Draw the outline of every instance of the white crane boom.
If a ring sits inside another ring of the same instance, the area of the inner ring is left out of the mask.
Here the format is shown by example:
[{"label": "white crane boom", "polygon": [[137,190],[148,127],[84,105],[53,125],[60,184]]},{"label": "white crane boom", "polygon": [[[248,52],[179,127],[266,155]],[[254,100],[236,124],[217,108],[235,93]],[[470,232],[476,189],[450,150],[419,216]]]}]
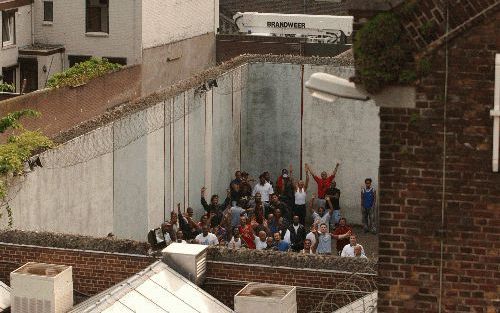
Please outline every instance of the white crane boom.
[{"label": "white crane boom", "polygon": [[351,35],[353,31],[353,16],[310,15],[298,14],[283,14],[269,13],[247,12],[242,13],[238,12],[233,18],[240,32],[253,35],[295,37],[304,37],[314,42],[337,42],[345,41],[345,37]]}]

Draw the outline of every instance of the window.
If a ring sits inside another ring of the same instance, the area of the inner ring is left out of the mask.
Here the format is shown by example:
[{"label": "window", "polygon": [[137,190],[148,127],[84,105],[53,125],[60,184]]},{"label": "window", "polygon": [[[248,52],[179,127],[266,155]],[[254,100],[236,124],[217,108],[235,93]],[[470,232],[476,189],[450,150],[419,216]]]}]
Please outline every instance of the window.
[{"label": "window", "polygon": [[5,46],[14,45],[15,43],[15,11],[2,11],[2,45]]},{"label": "window", "polygon": [[79,55],[68,55],[69,65],[71,67],[78,63],[84,62],[91,59],[91,56]]},{"label": "window", "polygon": [[44,14],[43,21],[50,22],[54,21],[53,20],[53,1],[44,1],[43,4]]},{"label": "window", "polygon": [[13,66],[11,67],[3,67],[2,69],[3,83],[11,84],[15,86],[16,84],[16,72],[17,66]]},{"label": "window", "polygon": [[116,57],[103,57],[106,59],[110,62],[113,63],[119,64],[123,66],[126,66],[127,64],[127,60],[126,58]]},{"label": "window", "polygon": [[109,33],[109,0],[86,0],[86,32],[98,32]]}]

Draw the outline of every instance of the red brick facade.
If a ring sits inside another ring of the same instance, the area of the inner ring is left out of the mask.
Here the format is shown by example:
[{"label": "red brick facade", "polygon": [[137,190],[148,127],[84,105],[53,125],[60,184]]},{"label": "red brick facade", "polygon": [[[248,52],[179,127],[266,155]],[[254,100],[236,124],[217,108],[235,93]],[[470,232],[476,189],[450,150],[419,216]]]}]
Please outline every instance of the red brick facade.
[{"label": "red brick facade", "polygon": [[[445,47],[441,45],[432,55],[432,73],[418,84],[416,109],[381,108],[380,219],[379,282],[379,312],[437,312],[441,305],[442,312],[498,312],[500,305],[498,296],[500,283],[500,173],[492,173],[492,120],[488,113],[493,108],[495,54],[500,52],[500,13],[497,8],[494,14],[490,13],[477,25],[462,33],[449,42],[449,58],[448,81],[446,86]],[[462,1],[451,8],[452,26],[466,19],[483,7],[499,1]],[[423,7],[421,16],[439,15],[431,0],[418,2]],[[446,156],[445,177],[443,181],[443,160]],[[445,127],[446,125],[446,146],[443,150]]]},{"label": "red brick facade", "polygon": [[68,265],[73,267],[73,275],[74,289],[80,292],[88,295],[92,295],[102,291],[129,277],[142,270],[156,260],[148,256],[76,250],[16,245],[0,243],[0,281],[8,283],[10,279],[10,272],[28,262],[38,262],[43,263]]},{"label": "red brick facade", "polygon": [[341,3],[329,2],[325,2],[309,0],[303,1],[305,0],[220,0],[220,8],[221,12],[226,12],[229,14],[233,14],[237,12],[249,12],[272,13],[299,14],[312,14],[331,15],[340,14],[345,11],[345,5]]},{"label": "red brick facade", "polygon": [[80,123],[102,114],[114,106],[136,99],[141,96],[141,66],[136,65],[93,79],[86,84],[75,88],[71,87],[65,87],[52,90],[48,89],[30,93],[1,102],[0,111],[0,116],[4,116],[8,113],[27,108],[36,110],[41,113],[41,117],[34,119],[23,119],[23,125],[29,129],[37,129],[51,137],[61,132],[69,129]]},{"label": "red brick facade", "polygon": [[273,267],[262,265],[254,265],[230,263],[209,261],[207,265],[207,278],[203,288],[223,303],[232,308],[234,307],[234,295],[249,282],[257,282],[297,286],[297,300],[298,312],[304,313],[313,311],[319,303],[324,303],[325,312],[338,308],[366,294],[362,292],[348,296],[345,292],[333,292],[329,289],[352,290],[370,292],[375,289],[375,278],[373,274],[367,274],[353,275],[353,273],[330,271],[326,270]]}]

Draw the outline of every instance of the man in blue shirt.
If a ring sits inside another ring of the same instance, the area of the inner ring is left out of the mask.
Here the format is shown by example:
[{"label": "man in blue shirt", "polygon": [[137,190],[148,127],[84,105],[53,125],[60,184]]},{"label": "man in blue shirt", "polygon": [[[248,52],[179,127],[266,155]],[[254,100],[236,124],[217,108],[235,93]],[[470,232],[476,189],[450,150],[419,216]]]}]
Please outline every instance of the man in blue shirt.
[{"label": "man in blue shirt", "polygon": [[274,243],[275,249],[279,251],[284,252],[288,251],[290,247],[288,243],[285,241],[281,240],[281,236],[280,232],[275,232],[273,235],[274,239]]},{"label": "man in blue shirt", "polygon": [[376,201],[376,193],[375,189],[371,186],[372,182],[372,178],[365,178],[365,186],[361,190],[361,197],[362,213],[364,232],[366,233],[372,230],[373,233],[375,233],[375,227],[373,219],[373,212],[375,207]]}]

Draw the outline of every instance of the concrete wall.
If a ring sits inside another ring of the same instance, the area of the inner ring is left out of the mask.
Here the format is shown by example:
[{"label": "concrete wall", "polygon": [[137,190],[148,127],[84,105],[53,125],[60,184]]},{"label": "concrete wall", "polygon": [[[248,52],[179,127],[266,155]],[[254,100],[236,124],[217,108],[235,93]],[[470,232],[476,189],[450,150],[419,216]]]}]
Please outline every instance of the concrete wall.
[{"label": "concrete wall", "polygon": [[[378,171],[380,160],[380,128],[379,107],[372,100],[367,102],[344,99],[337,99],[333,104],[311,97],[308,91],[304,89],[304,110],[302,126],[303,130],[302,150],[303,154],[303,162],[312,165],[318,176],[323,169],[331,174],[337,162],[341,164],[336,177],[337,186],[341,191],[341,203],[342,215],[346,217],[349,223],[361,224],[361,213],[360,190],[365,178],[372,177],[375,189],[378,185]],[[314,66],[304,65],[304,81],[308,80],[311,75],[316,72],[324,72],[336,75],[347,79],[355,74],[353,68],[349,67]],[[313,180],[310,191],[317,192],[316,184]]]},{"label": "concrete wall", "polygon": [[[54,149],[41,154],[42,167],[13,182],[11,206],[14,212],[14,228],[30,230],[42,230],[98,236],[104,236],[111,232],[122,238],[145,240],[148,229],[159,226],[164,219],[170,215],[170,210],[179,202],[183,208],[192,206],[199,217],[202,213],[199,190],[206,184],[209,193],[224,193],[233,173],[239,166],[235,160],[239,160],[239,138],[239,114],[233,122],[233,113],[241,111],[241,89],[233,95],[233,86],[241,88],[242,66],[224,74],[218,78],[219,87],[203,94],[191,89],[186,91],[68,142]],[[7,223],[4,216],[2,224]]]},{"label": "concrete wall", "polygon": [[205,34],[215,32],[217,20],[215,16],[218,15],[218,1],[212,0],[190,0],[178,1],[144,0],[142,3],[142,48],[145,49],[183,40]]},{"label": "concrete wall", "polygon": [[53,23],[43,21],[43,0],[34,0],[34,6],[35,16],[34,20],[35,42],[50,44],[64,44],[66,51],[66,55],[86,55],[102,57],[127,57],[127,64],[138,64],[141,60],[141,0],[109,0],[109,34],[98,34],[86,33],[85,17],[86,13],[86,1],[64,0],[53,0]]},{"label": "concrete wall", "polygon": [[[304,163],[309,162],[317,171],[332,170],[336,162],[342,163],[336,180],[342,192],[341,202],[344,214],[351,223],[360,223],[359,189],[365,177],[374,177],[376,187],[379,159],[379,124],[378,109],[373,102],[341,101],[331,104],[313,100],[303,88],[303,82],[315,71],[326,71],[346,77],[352,74],[352,69],[335,66],[316,66],[289,64],[257,63],[243,65],[217,77],[217,86],[207,92],[199,92],[194,88],[157,102],[153,106],[115,121],[102,128],[84,135],[42,155],[43,168],[37,168],[13,188],[14,227],[28,230],[35,229],[103,236],[111,232],[122,238],[144,240],[148,229],[158,226],[180,202],[182,208],[193,207],[198,217],[204,212],[199,202],[200,187],[205,186],[208,194],[217,193],[223,197],[235,170],[240,169],[246,170],[254,177],[268,169],[275,180],[281,169],[292,164],[297,178]],[[311,180],[310,193],[316,192],[316,184]]]},{"label": "concrete wall", "polygon": [[[337,161],[341,164],[336,180],[342,193],[341,198],[342,213],[350,223],[361,224],[360,189],[366,177],[372,177],[376,188],[378,183],[380,120],[378,114],[379,110],[373,101],[364,102],[351,100],[338,100],[333,104],[312,98],[307,90],[303,89],[302,82],[307,81],[312,73],[321,71],[347,78],[353,75],[353,69],[349,67],[261,63],[249,65],[245,96],[246,102],[242,112],[242,156],[241,167],[255,176],[264,171],[270,171],[274,181],[282,170],[292,164],[295,171],[294,176],[299,177],[301,168],[305,180],[304,164],[309,163],[319,175],[322,170],[332,172]],[[316,184],[311,178],[309,196],[317,191]]]},{"label": "concrete wall", "polygon": [[247,83],[245,87],[246,103],[243,107],[242,114],[242,168],[256,177],[264,171],[270,171],[272,177],[276,178],[282,168],[288,168],[291,163],[296,170],[300,168],[300,161],[301,146],[300,142],[301,128],[301,65],[264,63],[249,64]]},{"label": "concrete wall", "polygon": [[142,69],[143,75],[142,92],[145,96],[159,89],[165,88],[178,81],[189,78],[194,74],[215,65],[215,34],[213,32],[155,47],[144,49],[143,54]]}]

